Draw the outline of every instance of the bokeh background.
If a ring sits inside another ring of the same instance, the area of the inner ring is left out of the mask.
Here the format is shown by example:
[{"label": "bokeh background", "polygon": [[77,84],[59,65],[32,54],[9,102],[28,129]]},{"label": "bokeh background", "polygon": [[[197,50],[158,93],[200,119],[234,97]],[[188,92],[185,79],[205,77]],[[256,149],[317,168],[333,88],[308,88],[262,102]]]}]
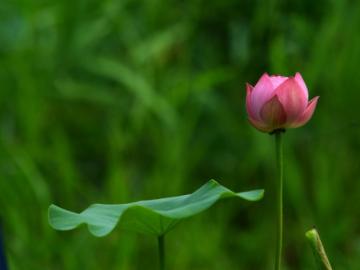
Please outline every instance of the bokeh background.
[{"label": "bokeh background", "polygon": [[236,191],[265,187],[267,191],[265,200],[256,204],[231,199],[220,203],[206,212],[181,224],[167,236],[168,269],[221,270],[226,269],[261,270],[271,269],[274,232],[271,210],[274,178],[274,146],[272,137],[258,132],[248,124],[244,106],[246,81],[254,84],[263,72],[288,75],[300,71],[308,85],[310,96],[321,95],[318,107],[311,122],[300,129],[287,131],[285,138],[285,240],[284,269],[314,269],[312,254],[304,236],[305,230],[317,225],[335,269],[360,269],[360,118],[360,1],[328,1],[182,0],[121,0],[36,1],[4,0],[0,5],[0,211],[8,261],[12,270],[62,269],[115,270],[157,269],[156,240],[151,237],[116,230],[106,238],[94,238],[83,228],[70,232],[57,232],[48,227],[47,209],[51,202],[79,212],[93,202],[116,203],[190,193],[211,178]]}]

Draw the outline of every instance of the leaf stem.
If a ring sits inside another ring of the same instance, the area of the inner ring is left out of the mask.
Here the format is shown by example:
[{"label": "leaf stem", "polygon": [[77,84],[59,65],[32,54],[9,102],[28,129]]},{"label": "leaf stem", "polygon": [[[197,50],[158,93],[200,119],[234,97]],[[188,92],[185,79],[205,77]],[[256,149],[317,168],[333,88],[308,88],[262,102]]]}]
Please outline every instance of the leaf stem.
[{"label": "leaf stem", "polygon": [[158,235],[158,246],[159,264],[159,269],[161,270],[165,270],[165,237],[164,235],[160,235],[159,237]]},{"label": "leaf stem", "polygon": [[281,268],[282,249],[283,241],[283,155],[282,130],[277,130],[279,131],[275,131],[275,141],[276,155],[277,177],[277,182],[276,186],[277,190],[276,197],[276,242],[275,265],[275,270],[280,270]]}]

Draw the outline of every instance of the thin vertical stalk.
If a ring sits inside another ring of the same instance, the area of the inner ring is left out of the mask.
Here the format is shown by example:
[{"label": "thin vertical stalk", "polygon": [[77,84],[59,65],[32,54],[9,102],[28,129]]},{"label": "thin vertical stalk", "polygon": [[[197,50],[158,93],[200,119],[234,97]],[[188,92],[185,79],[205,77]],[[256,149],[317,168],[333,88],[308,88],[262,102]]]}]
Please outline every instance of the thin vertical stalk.
[{"label": "thin vertical stalk", "polygon": [[275,264],[275,270],[280,270],[281,268],[282,249],[283,241],[283,151],[282,132],[284,132],[280,130],[275,132],[275,136],[276,156],[277,177],[276,190],[277,188],[276,197],[276,243]]},{"label": "thin vertical stalk", "polygon": [[158,246],[159,264],[159,269],[161,270],[165,270],[165,242],[164,235],[160,235],[158,238]]},{"label": "thin vertical stalk", "polygon": [[317,265],[319,270],[332,270],[332,269],[331,265],[327,256],[323,245],[319,235],[316,229],[315,228],[306,232],[306,236],[313,249],[313,251]]}]

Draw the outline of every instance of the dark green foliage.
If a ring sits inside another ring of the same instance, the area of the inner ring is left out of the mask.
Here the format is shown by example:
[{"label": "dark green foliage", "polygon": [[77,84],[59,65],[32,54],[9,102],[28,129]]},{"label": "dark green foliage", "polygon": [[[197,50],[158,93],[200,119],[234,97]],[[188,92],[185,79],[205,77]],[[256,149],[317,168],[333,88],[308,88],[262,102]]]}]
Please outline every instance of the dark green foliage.
[{"label": "dark green foliage", "polygon": [[311,122],[303,128],[286,132],[284,140],[285,158],[285,263],[288,269],[311,269],[314,261],[303,234],[314,223],[320,230],[334,269],[360,269],[359,211],[360,183],[359,179],[360,131],[359,109],[360,89],[359,63],[360,55],[360,1],[319,1],[301,0],[291,1],[187,0],[183,1],[147,0],[12,1],[6,0],[0,3],[0,212],[3,221],[8,258],[12,270],[37,270],[114,269],[131,270],[156,268],[156,245],[151,238],[116,231],[107,238],[98,239],[90,236],[85,230],[69,233],[57,233],[47,224],[47,206],[55,203],[69,209],[80,210],[94,202],[119,203],[189,193],[212,177],[233,190],[247,190],[257,187],[266,187],[267,195],[263,201],[246,207],[227,201],[171,232],[168,236],[168,254],[177,254],[166,259],[170,270],[271,269],[273,244],[272,219],[270,215],[275,169],[273,138],[258,132],[247,123],[245,108],[245,82],[254,83],[264,71],[290,75],[300,70],[308,85],[310,96],[320,95],[319,105]]}]

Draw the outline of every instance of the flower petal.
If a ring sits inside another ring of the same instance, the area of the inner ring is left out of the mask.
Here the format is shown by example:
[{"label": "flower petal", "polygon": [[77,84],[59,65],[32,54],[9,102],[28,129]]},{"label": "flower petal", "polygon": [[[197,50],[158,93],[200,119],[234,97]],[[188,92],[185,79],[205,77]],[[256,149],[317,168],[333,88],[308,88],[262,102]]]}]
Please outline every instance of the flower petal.
[{"label": "flower petal", "polygon": [[272,131],[272,128],[268,126],[264,123],[260,121],[254,119],[250,117],[248,119],[251,124],[257,129],[260,131],[264,132],[268,132]]},{"label": "flower petal", "polygon": [[253,90],[253,86],[249,85],[251,84],[246,83],[246,109],[249,116],[250,117],[256,119],[256,118],[253,112],[251,105],[251,94]]},{"label": "flower petal", "polygon": [[284,124],[286,123],[287,119],[286,113],[283,106],[279,100],[278,96],[276,95],[272,98],[262,107],[261,112],[261,117],[264,123],[266,123],[272,130],[283,127]]},{"label": "flower petal", "polygon": [[302,89],[295,79],[296,78],[289,78],[278,87],[273,95],[277,95],[279,100],[283,107],[285,111],[287,120],[287,124],[290,124],[301,116],[306,108],[308,102],[303,90]]},{"label": "flower petal", "polygon": [[275,89],[286,80],[288,79],[288,77],[280,76],[270,76],[270,79],[273,85],[274,89]]},{"label": "flower petal", "polygon": [[252,92],[251,93],[251,106],[252,112],[254,116],[254,119],[259,120],[261,119],[260,115],[260,111],[262,107],[272,96],[274,92],[275,88],[274,88],[269,76],[267,73],[264,73],[255,86]]},{"label": "flower petal", "polygon": [[292,128],[296,128],[305,125],[311,118],[314,112],[318,102],[319,96],[315,97],[309,102],[307,107],[302,115],[294,122],[289,126]]},{"label": "flower petal", "polygon": [[302,89],[303,90],[307,100],[308,100],[308,89],[300,73],[298,71],[295,75],[295,79],[296,81]]}]

